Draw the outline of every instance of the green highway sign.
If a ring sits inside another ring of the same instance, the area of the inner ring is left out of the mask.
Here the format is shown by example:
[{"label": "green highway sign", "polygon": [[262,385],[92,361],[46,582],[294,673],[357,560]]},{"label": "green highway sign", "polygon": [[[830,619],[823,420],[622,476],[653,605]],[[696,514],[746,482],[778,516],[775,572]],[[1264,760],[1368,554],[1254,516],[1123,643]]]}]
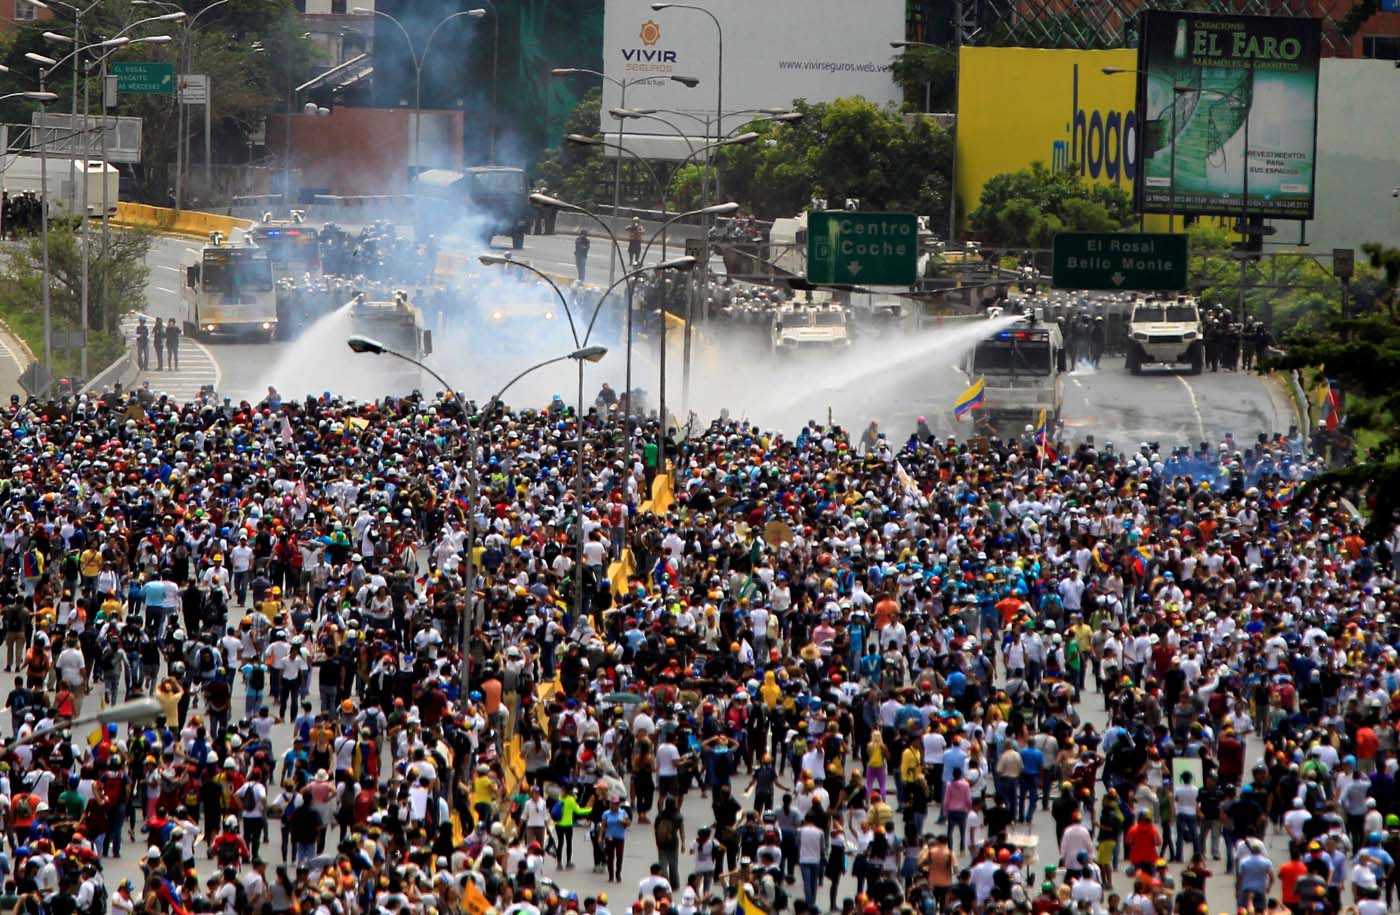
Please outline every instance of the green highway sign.
[{"label": "green highway sign", "polygon": [[173,63],[135,62],[116,62],[111,65],[111,73],[117,77],[117,91],[121,93],[156,94],[173,94],[175,88],[174,67]]},{"label": "green highway sign", "polygon": [[909,286],[917,281],[918,233],[917,217],[912,214],[836,211],[821,211],[808,213],[807,279],[812,284]]},{"label": "green highway sign", "polygon": [[1163,291],[1184,289],[1187,283],[1188,247],[1186,234],[1064,232],[1056,234],[1053,241],[1053,282],[1055,287],[1065,289]]}]

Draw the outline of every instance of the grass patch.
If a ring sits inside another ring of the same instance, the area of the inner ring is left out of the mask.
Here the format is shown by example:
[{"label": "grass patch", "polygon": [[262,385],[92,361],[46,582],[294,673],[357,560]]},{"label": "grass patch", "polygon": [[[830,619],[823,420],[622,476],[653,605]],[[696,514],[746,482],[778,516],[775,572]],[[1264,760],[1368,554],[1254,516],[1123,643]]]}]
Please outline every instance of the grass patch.
[{"label": "grass patch", "polygon": [[[37,361],[42,362],[44,349],[43,314],[41,306],[25,308],[0,300],[0,317],[15,335],[22,339],[36,356]],[[126,353],[125,341],[119,336],[100,331],[89,331],[89,378],[97,374]],[[76,349],[70,351],[54,349],[52,372],[54,379],[79,375],[81,352]],[[55,320],[53,329],[56,334],[70,329]]]}]

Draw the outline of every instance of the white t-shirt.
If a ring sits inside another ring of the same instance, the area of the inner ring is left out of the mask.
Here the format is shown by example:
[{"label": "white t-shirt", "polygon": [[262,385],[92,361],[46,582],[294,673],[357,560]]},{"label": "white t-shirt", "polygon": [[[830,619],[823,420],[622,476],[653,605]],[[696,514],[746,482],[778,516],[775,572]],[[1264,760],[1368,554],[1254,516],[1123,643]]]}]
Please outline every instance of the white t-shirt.
[{"label": "white t-shirt", "polygon": [[798,864],[817,864],[821,862],[825,836],[821,830],[811,823],[807,823],[798,830]]},{"label": "white t-shirt", "polygon": [[680,757],[679,751],[674,744],[668,742],[660,745],[655,754],[658,776],[674,776],[678,775],[677,763]]},{"label": "white t-shirt", "polygon": [[527,828],[534,827],[543,828],[547,826],[551,818],[549,812],[549,804],[541,797],[526,800],[524,807],[525,824]]},{"label": "white t-shirt", "polygon": [[244,818],[258,818],[265,817],[267,796],[266,789],[260,782],[247,782],[239,791],[238,797],[242,806],[242,814]]},{"label": "white t-shirt", "polygon": [[230,555],[231,567],[234,572],[245,572],[250,570],[253,557],[253,550],[244,543],[230,550]]},{"label": "white t-shirt", "polygon": [[80,685],[83,681],[85,666],[84,658],[80,650],[74,646],[64,649],[59,655],[55,665],[64,682],[70,685]]},{"label": "white t-shirt", "polygon": [[1197,802],[1198,790],[1195,785],[1182,783],[1175,788],[1174,795],[1177,813],[1195,816],[1198,812],[1198,806]]},{"label": "white t-shirt", "polygon": [[308,668],[308,662],[303,654],[299,653],[295,655],[290,655],[284,660],[281,670],[281,674],[284,680],[291,680],[299,678]]}]

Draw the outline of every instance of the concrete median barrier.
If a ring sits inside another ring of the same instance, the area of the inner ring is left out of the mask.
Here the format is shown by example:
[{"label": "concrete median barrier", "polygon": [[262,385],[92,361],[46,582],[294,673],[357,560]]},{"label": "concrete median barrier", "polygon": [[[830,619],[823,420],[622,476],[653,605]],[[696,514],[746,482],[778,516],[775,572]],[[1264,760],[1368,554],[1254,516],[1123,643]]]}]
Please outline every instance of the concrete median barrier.
[{"label": "concrete median barrier", "polygon": [[254,225],[253,220],[193,210],[179,210],[124,202],[118,204],[116,215],[112,221],[116,225],[146,228],[164,234],[203,239],[208,238],[210,233],[218,231],[231,240],[235,230],[247,230]]}]

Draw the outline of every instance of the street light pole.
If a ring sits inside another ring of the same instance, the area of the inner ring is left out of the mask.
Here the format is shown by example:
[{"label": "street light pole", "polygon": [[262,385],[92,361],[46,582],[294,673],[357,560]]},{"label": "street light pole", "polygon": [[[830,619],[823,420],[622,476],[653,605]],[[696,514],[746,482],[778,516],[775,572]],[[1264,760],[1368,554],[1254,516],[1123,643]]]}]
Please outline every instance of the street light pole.
[{"label": "street light pole", "polygon": [[[353,352],[392,356],[413,365],[431,376],[442,386],[447,397],[456,400],[463,413],[463,420],[466,427],[466,439],[468,467],[468,484],[471,489],[470,505],[467,514],[467,574],[461,638],[462,660],[460,676],[461,694],[465,696],[468,691],[471,672],[470,649],[470,628],[475,624],[475,597],[477,570],[474,565],[476,533],[476,513],[480,507],[480,488],[477,481],[478,430],[467,411],[466,403],[444,377],[422,361],[395,350],[376,340],[361,336],[352,336],[346,341]],[[531,366],[508,381],[488,402],[484,413],[488,413],[512,385],[535,370],[568,359],[597,361],[607,352],[599,347],[576,350],[568,354],[550,359]]]},{"label": "street light pole", "polygon": [[[551,75],[559,76],[583,73],[594,75],[618,87],[620,94],[619,105],[622,110],[626,110],[626,96],[628,87],[642,80],[618,79],[589,68],[557,68],[551,71]],[[615,159],[613,204],[612,217],[616,221],[620,207],[620,194],[622,159],[619,154]],[[617,145],[604,143],[592,144],[610,147],[620,152],[632,152],[626,148],[623,142],[625,131],[625,117],[614,116],[619,122]],[[693,77],[672,75],[668,79],[691,88],[695,87],[699,81]],[[614,283],[616,276],[616,267],[622,256],[620,251],[615,251],[616,257],[610,259],[609,284]],[[641,161],[650,166],[641,156],[635,156]],[[656,173],[652,169],[653,181]]]},{"label": "street light pole", "polygon": [[[381,10],[356,7],[352,11],[358,15],[375,15],[388,20],[396,26],[404,37],[415,71],[414,119],[412,166],[421,167],[420,141],[422,113],[421,98],[422,69],[433,40],[439,29],[448,22],[461,17],[481,18],[486,15],[486,10],[478,8],[456,12],[439,20],[430,31],[421,53],[416,50],[411,36],[401,21],[394,16]],[[494,88],[495,78],[493,57],[492,149],[494,159],[494,111],[495,103]]]},{"label": "street light pole", "polygon": [[[957,184],[957,151],[956,147],[959,111],[960,59],[963,33],[962,26],[962,0],[955,0],[954,17],[955,45],[952,51],[940,45],[917,41],[890,41],[890,46],[895,49],[916,48],[926,49],[950,54],[954,61],[953,106],[953,120],[950,135],[951,147],[948,201],[948,222],[947,243],[951,245],[956,234]],[[930,83],[925,80],[925,101],[924,108],[927,113],[931,107]]]},{"label": "street light pole", "polygon": [[[687,269],[696,265],[696,259],[688,255],[677,259],[635,269],[618,278],[604,291],[595,304],[582,339],[584,349],[598,349],[588,345],[594,325],[605,301],[619,285],[626,284],[626,363],[627,379],[625,383],[628,400],[627,414],[631,414],[630,384],[634,280],[644,273],[675,269]],[[577,399],[577,458],[575,488],[578,521],[577,536],[577,554],[580,567],[583,560],[583,488],[585,484],[583,454],[583,385],[582,362],[580,360]],[[533,273],[549,285],[567,309],[568,303],[553,278],[526,262],[513,260],[508,256],[486,254],[479,257],[482,264],[519,266]],[[627,453],[629,465],[632,453],[631,416],[625,414],[623,418],[627,432]],[[576,606],[581,609],[583,605],[582,574],[577,574],[576,579]],[[622,545],[626,544],[626,512],[623,516]]]},{"label": "street light pole", "polygon": [[[580,145],[601,146],[613,148],[621,152],[632,155],[646,165],[659,192],[663,217],[668,205],[668,193],[646,160],[630,150],[608,143],[600,138],[577,135],[569,135],[566,141]],[[750,132],[712,144],[708,144],[697,149],[693,147],[691,154],[681,161],[677,168],[684,168],[696,155],[719,146],[732,145],[739,145],[752,142],[758,138],[758,134]],[[703,211],[695,210],[666,220],[658,231],[663,244],[661,257],[665,260],[668,255],[666,230],[679,219]],[[643,261],[650,249],[650,243],[644,248]],[[717,206],[728,206],[726,203]],[[657,236],[653,235],[653,242]]]},{"label": "street light pole", "polygon": [[[704,296],[708,302],[708,268],[710,257],[709,239],[710,223],[708,219],[702,221],[702,257],[699,271],[692,277],[693,292],[687,299],[687,314],[684,341],[683,376],[683,412],[688,411],[689,401],[690,355],[693,326],[693,307],[696,296]],[[709,16],[717,31],[717,77],[715,119],[715,135],[717,140],[723,136],[723,72],[724,60],[722,24],[713,12],[700,5],[658,2],[650,4],[653,10],[658,11],[670,8],[691,10]],[[721,172],[717,161],[713,165],[716,199],[722,196]],[[707,206],[709,177],[702,171],[702,204]]]},{"label": "street light pole", "polygon": [[[107,192],[105,74],[107,58],[115,51],[114,47],[86,66],[83,82],[83,110],[82,133],[83,166],[81,204],[82,232],[80,318],[79,322],[81,331],[79,376],[86,382],[89,376],[89,348],[88,343],[90,288],[89,264],[90,260],[90,219],[88,193],[90,162],[90,85],[92,70],[100,64],[104,75],[101,138],[101,169],[103,216],[104,228],[107,221],[106,214]],[[147,22],[183,17],[183,13],[154,17],[133,23],[114,36],[113,40],[122,39],[124,33]],[[115,47],[139,43],[164,43],[170,41],[169,36],[153,36],[129,41]],[[105,254],[106,237],[105,232],[103,238]],[[75,52],[75,62],[80,55]]]},{"label": "street light pole", "polygon": [[[211,10],[223,5],[230,0],[215,0],[186,20],[186,26],[181,38],[181,46],[177,55],[178,71],[176,75],[175,100],[177,119],[175,190],[174,208],[177,212],[182,209],[183,197],[183,176],[186,154],[185,146],[187,125],[185,115],[185,107],[180,98],[180,78],[185,75],[190,65],[189,58],[190,42],[197,20]],[[150,5],[163,6],[170,5],[150,0],[132,0],[134,5]]]}]

